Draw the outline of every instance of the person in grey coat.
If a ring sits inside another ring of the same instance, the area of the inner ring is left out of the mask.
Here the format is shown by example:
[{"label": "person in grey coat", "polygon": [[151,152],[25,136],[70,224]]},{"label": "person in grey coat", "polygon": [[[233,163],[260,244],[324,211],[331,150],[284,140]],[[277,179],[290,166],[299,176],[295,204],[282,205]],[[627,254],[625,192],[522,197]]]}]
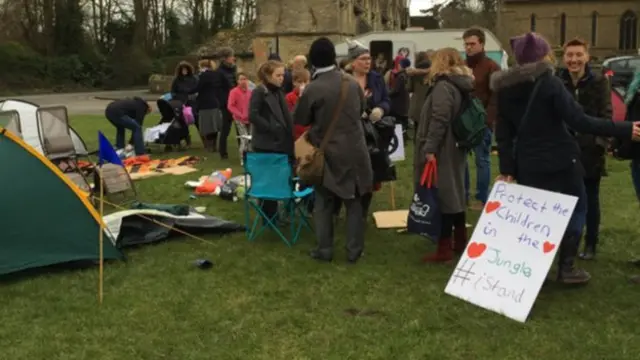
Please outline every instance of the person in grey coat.
[{"label": "person in grey coat", "polygon": [[333,257],[334,221],[334,212],[335,202],[340,200],[345,204],[347,220],[347,260],[352,263],[357,262],[363,252],[365,223],[363,216],[362,197],[371,193],[373,189],[373,175],[371,163],[360,118],[363,111],[364,93],[354,79],[340,71],[336,66],[336,57],[334,45],[328,38],[319,38],[311,45],[309,56],[310,63],[316,68],[312,82],[305,88],[294,112],[294,121],[296,125],[309,126],[309,141],[315,146],[319,146],[332,119],[334,110],[338,105],[343,78],[349,81],[344,105],[337,120],[337,124],[325,149],[325,166],[322,185],[315,187],[316,196],[314,214],[315,225],[318,247],[309,254],[312,258],[322,261],[331,261]]},{"label": "person in grey coat", "polygon": [[[460,111],[463,99],[463,92],[470,93],[473,89],[473,77],[471,69],[465,66],[464,61],[456,49],[447,48],[436,51],[428,77],[432,87],[423,106],[416,136],[414,155],[414,181],[417,185],[427,161],[437,159],[438,197],[441,214],[441,232],[435,254],[428,254],[423,257],[423,262],[446,262],[452,260],[454,250],[461,253],[466,246],[465,216],[466,202],[464,182],[466,151],[458,148],[452,129],[452,122]],[[454,245],[453,230],[455,226],[457,237]]]}]

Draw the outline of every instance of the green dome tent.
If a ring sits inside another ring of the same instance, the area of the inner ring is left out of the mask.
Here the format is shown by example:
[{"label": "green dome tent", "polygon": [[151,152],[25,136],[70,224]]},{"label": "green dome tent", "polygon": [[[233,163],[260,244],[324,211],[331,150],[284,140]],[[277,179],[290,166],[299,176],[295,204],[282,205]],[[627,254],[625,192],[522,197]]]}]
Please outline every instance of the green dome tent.
[{"label": "green dome tent", "polygon": [[[0,275],[18,272],[24,270],[69,262],[99,260],[99,235],[101,219],[97,211],[93,208],[86,195],[75,185],[53,164],[35,149],[8,130],[0,127],[0,188],[4,190],[0,202]],[[123,259],[123,255],[114,245],[109,235],[104,235],[104,259]]]}]

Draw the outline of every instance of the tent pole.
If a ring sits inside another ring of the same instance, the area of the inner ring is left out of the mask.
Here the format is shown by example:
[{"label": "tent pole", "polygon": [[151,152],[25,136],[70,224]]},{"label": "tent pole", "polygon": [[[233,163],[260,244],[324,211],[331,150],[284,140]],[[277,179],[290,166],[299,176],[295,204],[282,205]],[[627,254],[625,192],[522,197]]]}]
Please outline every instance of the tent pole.
[{"label": "tent pole", "polygon": [[99,207],[100,220],[99,247],[99,304],[102,304],[103,300],[103,290],[104,268],[104,249],[103,245],[104,239],[104,199],[104,185],[103,178],[101,173],[101,169],[98,167],[95,169],[98,171],[100,192]]},{"label": "tent pole", "polygon": [[390,186],[390,201],[392,210],[395,210],[396,208],[395,190],[394,181],[391,181],[389,182]]}]

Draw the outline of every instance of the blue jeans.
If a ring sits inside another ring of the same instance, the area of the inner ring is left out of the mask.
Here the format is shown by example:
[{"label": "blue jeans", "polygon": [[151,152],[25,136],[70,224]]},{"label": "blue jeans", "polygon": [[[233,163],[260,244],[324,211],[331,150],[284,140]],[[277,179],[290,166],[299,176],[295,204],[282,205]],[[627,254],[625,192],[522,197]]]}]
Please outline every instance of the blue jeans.
[{"label": "blue jeans", "polygon": [[640,202],[640,159],[635,159],[630,162],[631,169],[631,173],[632,181],[635,191],[637,197]]},{"label": "blue jeans", "polygon": [[121,117],[108,117],[109,122],[113,124],[116,128],[116,149],[123,149],[125,146],[125,130],[128,129],[132,131],[132,135],[131,137],[136,155],[143,155],[146,151],[143,138],[142,127],[135,119],[125,115]]},{"label": "blue jeans", "polygon": [[579,197],[575,207],[566,229],[565,232],[565,236],[571,237],[571,236],[579,238],[582,236],[583,230],[586,224],[587,220],[587,214],[588,210],[586,189],[583,181],[579,182],[581,183],[576,183],[575,186],[576,187],[571,195]]},{"label": "blue jeans", "polygon": [[[487,128],[483,141],[483,142],[473,149],[475,156],[475,161],[477,173],[476,182],[476,192],[475,199],[482,203],[486,203],[489,195],[489,188],[491,181],[491,162],[490,157],[493,133],[491,129]],[[470,195],[470,178],[468,162],[467,160],[464,183],[465,185],[465,194],[468,202]]]}]

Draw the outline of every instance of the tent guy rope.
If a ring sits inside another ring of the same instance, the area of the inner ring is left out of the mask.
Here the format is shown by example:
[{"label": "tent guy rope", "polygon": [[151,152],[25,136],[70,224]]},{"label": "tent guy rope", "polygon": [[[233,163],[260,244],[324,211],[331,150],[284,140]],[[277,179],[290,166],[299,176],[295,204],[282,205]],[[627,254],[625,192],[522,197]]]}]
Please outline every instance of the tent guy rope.
[{"label": "tent guy rope", "polygon": [[[146,220],[152,222],[157,225],[161,226],[169,230],[171,230],[193,239],[206,243],[213,246],[214,243],[203,238],[199,237],[177,228],[165,224],[154,219],[141,214],[134,214],[134,215]],[[114,203],[108,201],[103,199],[102,201],[103,203],[114,207],[120,210],[131,210],[129,209]]]}]

